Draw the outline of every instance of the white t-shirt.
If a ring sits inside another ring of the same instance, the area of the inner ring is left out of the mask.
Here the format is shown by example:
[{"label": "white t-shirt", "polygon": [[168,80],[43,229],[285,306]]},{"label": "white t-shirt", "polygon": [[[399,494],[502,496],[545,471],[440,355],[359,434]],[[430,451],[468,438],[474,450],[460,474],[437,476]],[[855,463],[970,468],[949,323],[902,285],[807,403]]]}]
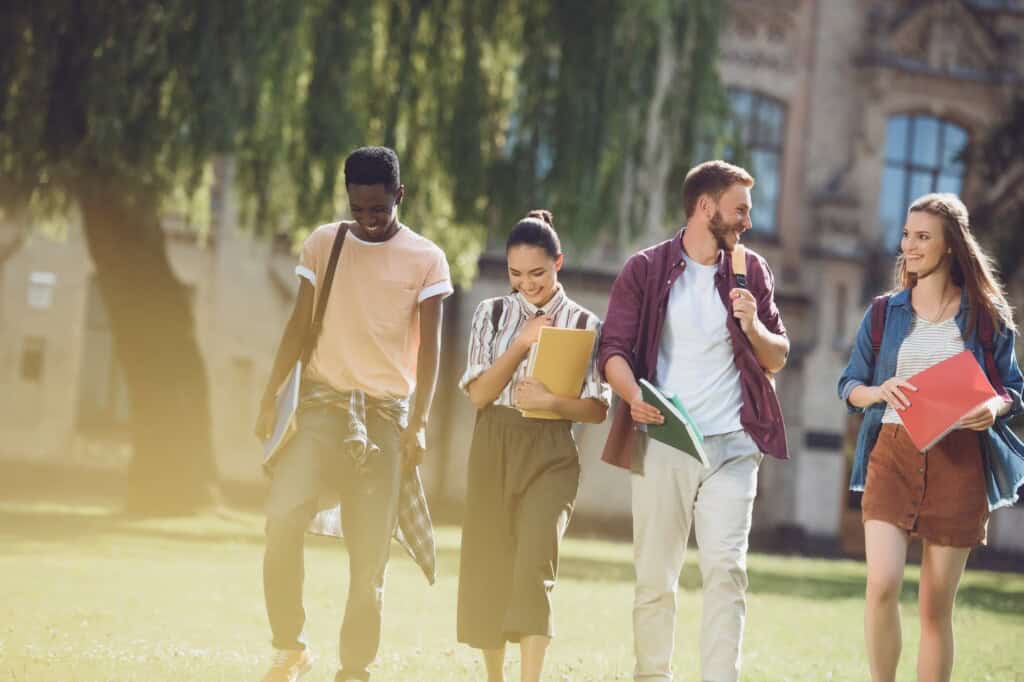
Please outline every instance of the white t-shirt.
[{"label": "white t-shirt", "polygon": [[742,429],[740,418],[742,399],[739,371],[735,364],[733,347],[726,324],[728,313],[715,286],[715,274],[719,265],[701,265],[684,254],[685,268],[670,290],[666,319],[659,345],[657,380],[659,388],[676,394],[705,435],[722,434]]}]

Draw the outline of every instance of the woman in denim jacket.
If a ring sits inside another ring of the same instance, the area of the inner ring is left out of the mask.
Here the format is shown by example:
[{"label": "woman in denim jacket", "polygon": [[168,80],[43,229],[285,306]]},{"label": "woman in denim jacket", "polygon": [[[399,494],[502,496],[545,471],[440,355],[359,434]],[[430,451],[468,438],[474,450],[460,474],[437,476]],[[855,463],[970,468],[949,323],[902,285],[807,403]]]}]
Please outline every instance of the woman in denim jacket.
[{"label": "woman in denim jacket", "polygon": [[[916,536],[922,539],[919,603],[921,631],[917,670],[919,680],[949,681],[953,664],[952,608],[971,546],[984,543],[989,511],[1015,503],[1024,475],[1024,445],[1009,428],[1008,419],[1022,411],[1021,392],[1024,381],[1014,353],[1015,326],[1010,308],[989,262],[970,231],[966,206],[953,194],[928,194],[915,201],[909,209],[897,264],[897,290],[888,298],[881,346],[876,358],[872,347],[871,310],[863,317],[848,364],[838,383],[839,395],[852,411],[864,411],[850,484],[851,490],[865,492],[862,502],[867,566],[865,636],[872,681],[894,681],[901,647],[899,597],[909,541]],[[960,421],[960,426],[923,454],[916,450],[902,426],[898,413],[913,401],[914,387],[905,380],[913,374],[966,348],[984,368],[986,355],[978,332],[980,315],[988,316],[994,330],[993,364],[1002,384],[1002,394]]]}]

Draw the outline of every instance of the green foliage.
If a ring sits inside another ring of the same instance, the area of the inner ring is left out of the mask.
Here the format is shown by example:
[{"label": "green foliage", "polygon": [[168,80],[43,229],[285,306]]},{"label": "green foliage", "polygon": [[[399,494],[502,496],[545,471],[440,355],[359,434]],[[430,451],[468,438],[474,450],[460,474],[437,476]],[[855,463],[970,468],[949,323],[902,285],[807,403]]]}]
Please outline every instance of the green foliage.
[{"label": "green foliage", "polygon": [[124,184],[126,189],[163,192],[183,178],[197,181],[207,160],[215,153],[231,151],[247,136],[257,137],[267,123],[263,105],[268,87],[289,70],[292,60],[281,55],[297,51],[294,38],[305,14],[293,4],[240,0],[224,3],[119,1],[90,6],[72,0],[42,3],[23,2],[8,6],[2,20],[8,39],[3,44],[2,100],[0,136],[0,168],[18,192],[47,192],[51,187],[74,193],[83,177],[100,177]]},{"label": "green foliage", "polygon": [[[665,187],[623,185],[623,169],[629,161],[643,167],[649,117],[661,118],[666,132],[656,144],[673,150],[674,165],[661,182],[673,189],[681,180],[704,111],[721,109],[723,100],[714,67],[721,10],[712,0],[650,1],[628,6],[608,1],[499,0],[392,0],[369,3],[310,3],[307,53],[310,59],[297,96],[303,123],[289,143],[291,171],[274,183],[277,196],[297,195],[296,225],[315,223],[345,208],[338,175],[344,155],[358,144],[388,144],[398,150],[408,191],[402,218],[439,241],[449,254],[457,280],[469,283],[488,230],[502,235],[529,208],[551,206],[568,242],[591,246],[602,231],[615,228],[620,205]],[[668,22],[676,74],[656,112],[650,111],[659,54],[658,30]],[[669,202],[665,214],[675,214],[678,204]],[[273,223],[291,230],[288,219]],[[275,215],[285,216],[286,200]]]},{"label": "green foliage", "polygon": [[[0,204],[48,201],[64,207],[82,180],[101,178],[132,192],[175,197],[198,191],[210,160],[219,153],[235,155],[244,222],[263,232],[291,231],[329,219],[344,209],[339,167],[346,154],[361,144],[387,144],[399,151],[409,192],[403,219],[447,245],[459,281],[468,283],[488,228],[503,234],[528,208],[552,207],[568,241],[590,245],[602,230],[616,226],[622,202],[644,204],[646,194],[677,186],[704,111],[713,109],[720,90],[713,66],[721,11],[716,0],[649,0],[627,4],[603,0],[237,0],[115,0],[104,3],[58,0],[42,3],[7,2],[0,16],[0,171],[5,179]],[[624,168],[648,164],[651,145],[672,150],[672,169],[646,184],[624,184]],[[656,73],[667,57],[676,67],[670,85],[656,98]],[[652,140],[651,121],[662,131]]]}]

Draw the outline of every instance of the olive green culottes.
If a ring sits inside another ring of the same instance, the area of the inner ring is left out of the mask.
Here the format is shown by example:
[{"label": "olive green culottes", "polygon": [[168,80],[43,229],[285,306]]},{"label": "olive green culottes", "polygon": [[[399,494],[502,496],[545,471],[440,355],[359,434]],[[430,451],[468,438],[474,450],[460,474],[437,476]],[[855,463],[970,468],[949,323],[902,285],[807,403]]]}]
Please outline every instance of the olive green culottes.
[{"label": "olive green culottes", "polygon": [[526,419],[514,408],[491,406],[477,413],[468,466],[468,485],[461,550],[458,603],[458,640],[475,648],[496,649],[530,635],[553,636],[551,593],[557,576],[559,546],[570,519],[579,484],[580,470],[578,453],[569,421]]}]

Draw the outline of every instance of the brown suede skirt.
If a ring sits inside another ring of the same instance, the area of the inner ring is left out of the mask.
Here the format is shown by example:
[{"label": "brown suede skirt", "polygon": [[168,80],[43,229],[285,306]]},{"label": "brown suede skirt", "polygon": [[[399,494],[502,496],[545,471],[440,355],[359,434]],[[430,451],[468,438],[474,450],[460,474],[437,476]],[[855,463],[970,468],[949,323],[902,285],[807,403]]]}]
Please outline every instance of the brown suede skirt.
[{"label": "brown suede skirt", "polygon": [[887,522],[936,545],[956,547],[971,547],[985,543],[989,514],[981,451],[977,432],[963,429],[954,430],[925,453],[919,452],[902,425],[883,424],[877,441],[870,455],[862,508],[862,521],[875,520]]}]

